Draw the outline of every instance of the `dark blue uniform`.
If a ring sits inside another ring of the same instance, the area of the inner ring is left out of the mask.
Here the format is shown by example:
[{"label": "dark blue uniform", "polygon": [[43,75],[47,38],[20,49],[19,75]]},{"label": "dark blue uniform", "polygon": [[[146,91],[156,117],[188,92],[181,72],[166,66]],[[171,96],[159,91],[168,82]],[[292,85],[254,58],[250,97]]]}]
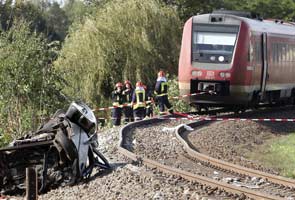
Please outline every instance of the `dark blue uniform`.
[{"label": "dark blue uniform", "polygon": [[116,107],[112,109],[112,117],[113,125],[117,126],[121,124],[122,109],[122,105],[124,100],[123,101],[123,96],[122,91],[115,90],[114,92],[113,90],[111,97],[112,95],[113,106]]},{"label": "dark blue uniform", "polygon": [[169,112],[169,113],[173,114],[173,108],[168,99],[168,85],[167,81],[165,77],[159,77],[157,80],[155,87],[156,100],[157,100],[159,106],[160,112],[160,114],[163,114],[165,110],[165,106],[166,106]]},{"label": "dark blue uniform", "polygon": [[131,107],[132,100],[133,90],[131,87],[130,89],[126,88],[123,92],[124,102],[124,104],[130,104],[130,106],[125,106],[124,105],[123,110],[125,117],[125,123],[131,122],[134,121],[133,112],[132,105]]},{"label": "dark blue uniform", "polygon": [[153,117],[153,91],[149,89],[149,86],[146,90],[147,96],[147,101],[148,101],[146,105],[146,116],[149,117]]}]

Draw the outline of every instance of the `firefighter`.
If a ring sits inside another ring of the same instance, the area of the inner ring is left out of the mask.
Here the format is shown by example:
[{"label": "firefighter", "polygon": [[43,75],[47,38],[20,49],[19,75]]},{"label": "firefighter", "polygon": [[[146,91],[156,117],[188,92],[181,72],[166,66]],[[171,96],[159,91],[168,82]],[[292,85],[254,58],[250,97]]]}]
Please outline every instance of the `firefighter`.
[{"label": "firefighter", "polygon": [[153,117],[153,101],[154,103],[152,92],[150,89],[150,87],[148,87],[145,85],[143,86],[146,92],[147,99],[146,108],[146,117]]},{"label": "firefighter", "polygon": [[122,94],[123,94],[124,98],[124,104],[128,104],[126,105],[124,105],[123,110],[125,117],[125,124],[128,124],[126,123],[134,121],[133,112],[133,110],[131,104],[132,100],[133,88],[131,82],[128,80],[127,79],[124,83],[125,87]]},{"label": "firefighter", "polygon": [[143,85],[141,81],[139,81],[136,83],[136,87],[133,93],[132,99],[133,111],[134,116],[135,120],[136,121],[141,120],[145,117],[146,109],[146,93],[143,87]]},{"label": "firefighter", "polygon": [[123,84],[120,82],[119,82],[115,85],[115,89],[112,93],[112,99],[114,108],[112,110],[112,117],[113,125],[116,126],[120,125],[121,123],[122,110],[123,98],[123,93],[122,95],[123,89]]},{"label": "firefighter", "polygon": [[173,114],[173,108],[168,99],[168,83],[166,78],[165,75],[164,71],[159,71],[158,76],[155,87],[155,91],[154,92],[156,96],[156,100],[158,103],[160,111],[160,114],[164,114],[165,106],[166,106],[170,114]]}]

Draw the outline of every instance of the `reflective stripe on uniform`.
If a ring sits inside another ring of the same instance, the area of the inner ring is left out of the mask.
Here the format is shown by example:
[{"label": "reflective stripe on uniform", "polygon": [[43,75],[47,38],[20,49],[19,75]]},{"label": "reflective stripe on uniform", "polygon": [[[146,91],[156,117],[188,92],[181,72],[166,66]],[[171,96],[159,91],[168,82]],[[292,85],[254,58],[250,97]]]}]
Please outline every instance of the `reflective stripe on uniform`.
[{"label": "reflective stripe on uniform", "polygon": [[[165,85],[167,88],[168,91],[168,82],[162,82],[161,85],[161,93],[165,92]],[[167,91],[166,90],[166,92],[167,92]]]},{"label": "reflective stripe on uniform", "polygon": [[[144,101],[145,99],[145,91],[143,90],[135,90],[136,100],[136,104],[134,105],[134,109],[141,108],[139,107],[144,107],[146,106],[146,102]],[[142,98],[140,101],[140,94],[142,94]]]},{"label": "reflective stripe on uniform", "polygon": [[166,93],[162,93],[164,94],[159,94],[156,96],[164,96],[169,94]]}]

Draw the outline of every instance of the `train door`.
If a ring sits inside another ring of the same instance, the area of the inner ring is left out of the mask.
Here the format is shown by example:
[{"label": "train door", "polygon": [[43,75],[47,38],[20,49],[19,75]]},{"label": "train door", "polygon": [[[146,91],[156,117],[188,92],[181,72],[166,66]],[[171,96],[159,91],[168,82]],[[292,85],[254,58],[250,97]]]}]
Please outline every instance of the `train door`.
[{"label": "train door", "polygon": [[261,100],[265,100],[266,96],[265,94],[266,92],[266,87],[267,81],[269,77],[268,72],[268,61],[267,44],[267,33],[263,33],[262,35],[261,46],[262,66],[261,81],[260,86],[261,96]]}]

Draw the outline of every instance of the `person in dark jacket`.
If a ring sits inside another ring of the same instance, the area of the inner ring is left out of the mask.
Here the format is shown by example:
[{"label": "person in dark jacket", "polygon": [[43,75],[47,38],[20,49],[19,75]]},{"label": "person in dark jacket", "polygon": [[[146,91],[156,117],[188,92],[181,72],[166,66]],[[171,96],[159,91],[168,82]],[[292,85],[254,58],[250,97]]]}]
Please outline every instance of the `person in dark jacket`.
[{"label": "person in dark jacket", "polygon": [[154,92],[156,96],[156,100],[158,103],[160,111],[160,114],[164,114],[165,109],[165,105],[166,106],[169,112],[169,113],[173,114],[173,108],[168,99],[168,85],[167,80],[163,71],[159,71],[158,76],[155,87],[155,91]]},{"label": "person in dark jacket", "polygon": [[145,85],[143,86],[146,92],[147,99],[146,108],[146,117],[153,117],[153,105],[154,101],[153,98],[153,91],[149,88],[151,87],[148,87]]},{"label": "person in dark jacket", "polygon": [[132,105],[131,104],[132,100],[133,90],[131,82],[128,80],[127,79],[124,83],[125,87],[122,94],[123,94],[124,98],[124,105],[123,110],[125,117],[125,123],[126,125],[129,121],[130,122],[134,121]]},{"label": "person in dark jacket", "polygon": [[141,83],[139,80],[136,84],[136,87],[133,93],[132,99],[133,111],[134,116],[135,120],[136,121],[141,120],[145,117],[146,111],[146,93],[143,87],[142,81]]},{"label": "person in dark jacket", "polygon": [[117,126],[121,124],[122,109],[122,105],[124,100],[123,99],[123,93],[122,95],[123,89],[123,84],[120,82],[118,82],[115,87],[115,89],[112,93],[111,95],[113,104],[114,109],[113,107],[112,112],[112,117],[113,125]]}]

